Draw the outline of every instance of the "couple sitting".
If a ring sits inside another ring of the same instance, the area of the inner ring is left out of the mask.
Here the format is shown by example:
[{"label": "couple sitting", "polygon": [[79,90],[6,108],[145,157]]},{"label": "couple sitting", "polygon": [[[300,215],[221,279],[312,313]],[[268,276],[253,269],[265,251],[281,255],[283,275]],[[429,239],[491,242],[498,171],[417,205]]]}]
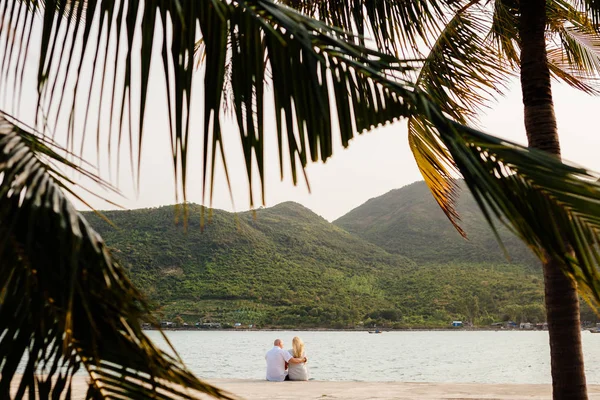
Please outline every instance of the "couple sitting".
[{"label": "couple sitting", "polygon": [[274,347],[266,353],[267,371],[266,380],[280,382],[286,380],[303,381],[307,381],[309,376],[306,364],[307,360],[304,350],[304,344],[299,337],[293,337],[292,350],[284,350],[283,341],[279,339],[274,340]]}]

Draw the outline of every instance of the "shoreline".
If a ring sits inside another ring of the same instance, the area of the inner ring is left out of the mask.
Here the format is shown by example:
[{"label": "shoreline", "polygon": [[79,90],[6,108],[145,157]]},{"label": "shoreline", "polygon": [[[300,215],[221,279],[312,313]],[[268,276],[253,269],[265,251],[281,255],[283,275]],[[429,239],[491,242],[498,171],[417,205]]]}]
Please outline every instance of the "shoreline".
[{"label": "shoreline", "polygon": [[[398,400],[419,399],[425,400],[444,399],[469,400],[473,399],[516,400],[539,400],[551,398],[552,389],[550,384],[492,384],[470,383],[432,383],[410,382],[363,382],[341,381],[269,382],[263,380],[232,379],[209,379],[205,381],[238,396],[250,400],[317,399],[323,399],[332,398],[352,400],[375,400],[394,399]],[[85,399],[87,387],[87,378],[83,376],[76,376],[73,380],[72,400]],[[600,400],[600,385],[588,385],[588,399],[593,400]],[[212,398],[205,395],[198,395],[198,399],[207,400]],[[11,392],[17,390],[17,385],[11,385]]]},{"label": "shoreline", "polygon": [[[364,329],[344,328],[204,328],[190,327],[164,328],[144,327],[143,331],[191,331],[208,332],[212,331],[219,332],[229,332],[233,331],[248,332],[328,332],[368,332],[379,328]],[[482,328],[454,328],[451,327],[447,328],[380,328],[381,333],[394,332],[451,332],[455,331],[460,332],[467,332],[471,331],[482,332],[547,332],[547,329],[497,329],[481,327]],[[582,332],[591,328],[581,328]]]}]

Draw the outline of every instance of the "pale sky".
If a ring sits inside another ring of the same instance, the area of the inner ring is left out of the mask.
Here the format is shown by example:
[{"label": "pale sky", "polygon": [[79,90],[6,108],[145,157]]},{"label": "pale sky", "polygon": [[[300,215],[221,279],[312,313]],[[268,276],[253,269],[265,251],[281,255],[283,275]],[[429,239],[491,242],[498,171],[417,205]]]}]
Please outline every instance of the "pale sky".
[{"label": "pale sky", "polygon": [[[289,172],[282,183],[279,179],[275,133],[270,138],[267,148],[266,206],[271,206],[284,201],[292,200],[304,205],[330,221],[335,219],[372,198],[421,179],[420,175],[408,146],[406,122],[404,121],[357,136],[345,150],[339,142],[333,156],[325,163],[310,164],[307,171],[312,193],[309,193],[303,180],[294,188]],[[561,84],[555,84],[553,89],[561,143],[564,158],[590,169],[600,171],[600,118],[600,99],[583,94]],[[129,198],[119,203],[128,208],[149,207],[174,203],[173,181],[167,137],[155,128],[160,122],[147,124],[139,195],[134,194],[133,185],[127,180],[121,181],[120,187]],[[526,144],[520,88],[517,81],[510,86],[510,92],[481,117],[481,127],[485,132]],[[229,121],[225,128],[229,135],[226,148],[236,211],[248,209],[248,187],[236,127]],[[188,201],[201,203],[201,166],[199,156],[192,160],[189,176]],[[223,175],[218,177],[213,202],[215,208],[233,210]],[[196,135],[191,149],[198,148],[199,135]]]},{"label": "pale sky", "polygon": [[[325,164],[312,164],[306,169],[313,192],[309,194],[302,179],[297,187],[292,186],[289,171],[282,183],[279,179],[279,170],[273,117],[269,112],[266,129],[270,134],[266,147],[266,206],[272,206],[284,201],[297,201],[330,221],[336,219],[369,199],[421,179],[407,142],[406,120],[364,134],[352,140],[348,149],[343,149],[338,138],[333,157]],[[155,73],[151,76],[143,151],[140,190],[136,193],[129,167],[129,149],[123,148],[118,186],[126,198],[110,197],[126,208],[140,208],[160,206],[175,203],[175,197],[168,131],[168,119],[165,109],[163,74],[158,66],[153,66]],[[556,112],[564,158],[593,170],[600,171],[600,159],[597,155],[600,148],[600,99],[580,93],[561,84],[553,84]],[[518,80],[510,84],[508,94],[481,116],[480,128],[489,133],[525,144],[521,95]],[[248,187],[238,135],[233,119],[223,118],[226,150],[231,178],[236,211],[243,211],[249,208]],[[201,120],[202,106],[194,106],[188,181],[188,201],[201,203]],[[37,61],[33,57],[27,72],[30,78],[26,82],[21,112],[18,116],[27,122],[32,123],[34,94]],[[217,176],[213,202],[215,208],[234,210],[222,171]],[[96,164],[95,130],[87,137],[84,157]],[[115,176],[109,176],[105,160],[100,160],[101,175],[116,184]],[[113,208],[89,195],[85,197],[97,209]],[[202,89],[201,72],[197,72],[195,91],[198,96]],[[257,206],[260,205],[259,191],[255,190]],[[31,47],[36,50],[40,46],[35,43]],[[97,119],[98,114],[93,112],[91,117]],[[101,144],[101,157],[105,148]]]}]

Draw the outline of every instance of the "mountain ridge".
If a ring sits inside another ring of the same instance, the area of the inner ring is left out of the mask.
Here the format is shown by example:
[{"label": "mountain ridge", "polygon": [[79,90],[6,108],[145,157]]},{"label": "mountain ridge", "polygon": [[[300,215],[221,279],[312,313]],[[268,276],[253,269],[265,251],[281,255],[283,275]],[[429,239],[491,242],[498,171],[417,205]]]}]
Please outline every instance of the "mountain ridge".
[{"label": "mountain ridge", "polygon": [[424,181],[418,181],[371,199],[331,222],[392,253],[405,255],[419,263],[460,262],[482,262],[523,264],[537,267],[539,263],[531,251],[505,227],[497,221],[495,225],[512,261],[507,260],[487,222],[474,199],[461,180],[458,184],[461,190],[457,205],[461,228],[468,234],[465,240],[455,229],[435,201]]},{"label": "mountain ridge", "polygon": [[[223,210],[209,210],[194,204],[188,204],[187,231],[180,219],[176,225],[176,206],[122,211],[106,211],[105,215],[116,225],[116,229],[91,212],[85,215],[104,238],[116,257],[128,270],[132,280],[147,296],[155,313],[162,318],[182,318],[189,323],[204,321],[230,323],[239,322],[280,328],[317,327],[340,328],[369,325],[403,327],[445,327],[452,319],[463,319],[484,325],[503,318],[541,319],[543,293],[539,271],[517,265],[447,262],[420,264],[400,254],[393,254],[331,223],[302,205],[294,202],[285,202],[274,206],[234,214]],[[200,228],[201,214],[211,221]]]},{"label": "mountain ridge", "polygon": [[[334,314],[338,320],[344,321],[359,318],[354,313],[365,313],[372,308],[389,308],[394,305],[382,295],[385,282],[395,279],[404,269],[415,267],[414,263],[402,256],[389,254],[380,248],[352,235],[298,204],[288,203],[279,206],[236,214],[215,210],[210,210],[211,222],[200,229],[201,206],[188,205],[189,212],[187,234],[181,224],[175,226],[175,208],[171,206],[127,211],[109,211],[104,214],[120,228],[116,230],[93,214],[87,217],[130,272],[133,279],[160,311],[171,314],[183,311],[201,315],[213,313],[221,305],[201,307],[200,303],[231,301],[237,301],[240,307],[251,308],[265,320],[271,319],[274,324],[285,322],[285,316],[311,304],[318,304],[319,314],[310,320],[317,324],[321,314]],[[279,315],[275,312],[268,316],[261,314],[265,304],[275,310],[284,307],[290,308]],[[357,298],[350,312],[344,308],[344,303]]]}]

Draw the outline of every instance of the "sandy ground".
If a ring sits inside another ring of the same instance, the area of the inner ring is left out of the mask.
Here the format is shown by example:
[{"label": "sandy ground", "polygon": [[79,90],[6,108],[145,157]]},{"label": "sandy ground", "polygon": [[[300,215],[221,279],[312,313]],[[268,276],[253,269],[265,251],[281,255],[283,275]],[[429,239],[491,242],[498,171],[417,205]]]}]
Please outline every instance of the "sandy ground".
[{"label": "sandy ground", "polygon": [[[321,381],[273,383],[260,380],[243,380],[213,379],[209,382],[241,397],[250,400],[318,399],[322,400],[345,399],[350,400],[405,399],[420,399],[424,400],[443,399],[459,399],[538,400],[551,398],[551,385],[507,384],[442,383],[362,382],[329,382]],[[85,377],[77,377],[74,381],[73,399],[84,399],[87,387]],[[600,385],[588,385],[589,400],[600,400]],[[206,397],[198,397],[202,399],[209,399]]]},{"label": "sandy ground", "polygon": [[[264,381],[246,380],[210,380],[211,383],[247,399],[320,399],[324,400],[333,399],[363,400],[384,399],[422,399],[426,400],[441,399],[496,399],[500,400],[543,399],[551,399],[551,385],[488,384],[450,383],[354,382],[330,382],[318,381],[273,383]],[[590,400],[600,400],[600,385],[592,385],[588,388]]]}]

